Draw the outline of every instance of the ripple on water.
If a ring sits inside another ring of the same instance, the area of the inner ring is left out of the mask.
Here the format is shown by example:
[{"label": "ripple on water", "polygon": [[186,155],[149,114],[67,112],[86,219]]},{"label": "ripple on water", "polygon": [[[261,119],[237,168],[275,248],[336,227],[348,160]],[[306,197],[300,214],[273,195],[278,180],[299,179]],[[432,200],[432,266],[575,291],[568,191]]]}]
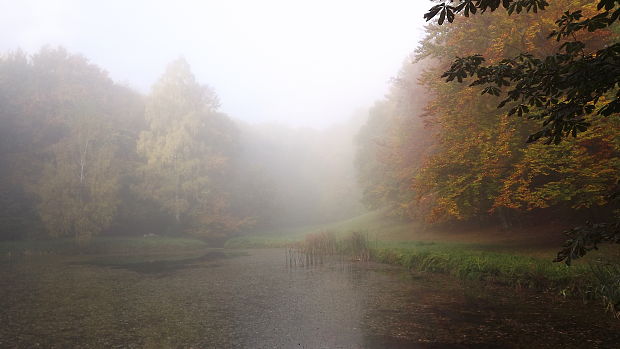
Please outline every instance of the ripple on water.
[{"label": "ripple on water", "polygon": [[0,347],[32,347],[38,344],[45,347],[105,347],[288,348],[420,348],[573,347],[615,347],[620,341],[620,323],[582,304],[533,292],[486,286],[472,282],[464,283],[442,275],[414,274],[397,267],[371,263],[336,261],[309,268],[287,268],[283,250],[248,250],[242,254],[219,250],[197,255],[124,260],[117,257],[78,262],[51,257],[45,261],[0,265]]}]

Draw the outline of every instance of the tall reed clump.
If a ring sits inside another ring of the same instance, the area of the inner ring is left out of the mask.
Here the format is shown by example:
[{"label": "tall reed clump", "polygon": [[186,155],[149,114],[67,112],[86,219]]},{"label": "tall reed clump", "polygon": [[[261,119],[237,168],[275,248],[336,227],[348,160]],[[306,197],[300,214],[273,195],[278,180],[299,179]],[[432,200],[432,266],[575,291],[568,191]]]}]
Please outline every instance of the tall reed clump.
[{"label": "tall reed clump", "polygon": [[321,232],[307,235],[303,241],[293,243],[286,247],[286,258],[288,266],[307,266],[323,264],[327,257],[337,255],[337,241],[333,233],[327,232]]},{"label": "tall reed clump", "polygon": [[287,265],[291,267],[296,266],[309,266],[323,264],[326,259],[330,257],[337,256],[342,260],[347,257],[357,261],[362,261],[366,262],[371,260],[371,251],[368,236],[358,232],[354,232],[342,239],[337,239],[333,233],[327,232],[321,232],[307,235],[303,241],[289,244],[286,249],[286,257]]}]

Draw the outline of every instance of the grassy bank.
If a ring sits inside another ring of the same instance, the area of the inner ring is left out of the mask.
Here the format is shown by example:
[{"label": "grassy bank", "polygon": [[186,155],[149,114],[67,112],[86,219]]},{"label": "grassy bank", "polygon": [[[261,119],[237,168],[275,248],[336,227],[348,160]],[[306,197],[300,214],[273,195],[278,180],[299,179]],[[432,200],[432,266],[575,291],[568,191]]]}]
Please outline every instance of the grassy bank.
[{"label": "grassy bank", "polygon": [[410,243],[389,244],[371,249],[373,259],[379,262],[399,265],[418,271],[448,274],[463,280],[473,280],[496,283],[517,288],[531,288],[589,300],[602,301],[604,307],[616,316],[620,316],[620,267],[616,264],[603,263],[592,258],[576,263],[569,267],[562,263],[555,263],[550,260],[521,255],[481,250],[473,246],[454,244]]},{"label": "grassy bank", "polygon": [[587,265],[579,264],[569,267],[559,263],[553,263],[548,260],[527,256],[480,250],[476,245],[451,244],[439,243],[409,242],[398,244],[382,244],[378,247],[372,249],[374,260],[385,263],[401,265],[411,269],[428,272],[449,274],[465,280],[480,280],[497,282],[511,286],[561,290],[568,293],[590,279],[590,270]]},{"label": "grassy bank", "polygon": [[[235,238],[228,241],[226,248],[251,248],[295,246],[303,246],[307,238],[320,231],[328,231],[339,240],[345,240],[354,230],[365,236],[372,259],[378,262],[399,265],[418,271],[447,274],[463,280],[475,280],[495,283],[517,288],[529,288],[587,299],[602,299],[607,308],[616,312],[620,310],[620,257],[617,246],[602,246],[601,251],[592,252],[569,267],[552,261],[560,245],[561,238],[546,236],[539,231],[509,232],[470,231],[456,232],[426,231],[412,223],[400,222],[384,217],[377,211],[348,220],[322,225],[293,229],[288,232],[276,232]],[[607,265],[596,260],[602,257],[615,263]]]},{"label": "grassy bank", "polygon": [[[566,295],[578,294],[589,297],[583,290],[596,281],[590,263],[580,262],[569,267],[561,263],[554,263],[549,259],[501,251],[501,246],[494,251],[494,245],[419,241],[408,241],[398,242],[377,240],[369,236],[366,240],[372,259],[378,262],[403,266],[409,269],[425,272],[448,274],[463,280],[475,280],[499,283],[510,286],[557,291]],[[291,246],[303,246],[308,239],[296,239],[257,237],[242,237],[230,240],[227,244],[227,248],[267,248]],[[345,234],[337,234],[339,240],[345,240],[349,237]],[[317,234],[306,235],[312,237]]]}]

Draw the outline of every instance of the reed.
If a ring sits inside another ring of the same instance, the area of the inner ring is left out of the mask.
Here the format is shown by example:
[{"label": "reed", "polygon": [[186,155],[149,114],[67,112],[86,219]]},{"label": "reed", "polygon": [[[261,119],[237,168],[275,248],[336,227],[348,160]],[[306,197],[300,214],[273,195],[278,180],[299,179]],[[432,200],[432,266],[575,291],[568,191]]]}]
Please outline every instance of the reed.
[{"label": "reed", "polygon": [[321,232],[319,233],[309,234],[302,241],[289,244],[286,248],[286,257],[288,266],[309,266],[323,264],[328,257],[336,255],[337,251],[337,242],[335,236],[329,232]]},{"label": "reed", "polygon": [[304,240],[288,244],[285,249],[286,261],[288,267],[321,265],[328,259],[338,258],[342,261],[349,258],[355,261],[362,261],[366,262],[371,260],[371,251],[368,236],[358,232],[354,232],[342,239],[337,239],[334,233],[328,232],[321,232],[306,235]]}]

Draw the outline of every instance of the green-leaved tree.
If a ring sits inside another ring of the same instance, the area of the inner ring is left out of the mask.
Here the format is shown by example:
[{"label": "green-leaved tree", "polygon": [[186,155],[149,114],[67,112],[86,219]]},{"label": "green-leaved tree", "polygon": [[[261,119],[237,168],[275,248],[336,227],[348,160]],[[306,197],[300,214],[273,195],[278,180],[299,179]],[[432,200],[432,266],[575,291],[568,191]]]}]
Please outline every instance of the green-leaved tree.
[{"label": "green-leaved tree", "polygon": [[142,177],[137,191],[151,197],[173,216],[176,224],[175,230],[210,235],[218,235],[237,230],[244,222],[231,214],[229,197],[224,183],[230,169],[229,162],[236,145],[236,129],[229,118],[218,112],[219,103],[215,94],[209,87],[199,84],[192,73],[188,64],[184,59],[178,59],[170,64],[147,98],[145,116],[148,124],[147,129],[140,136],[138,144],[138,153],[144,157],[145,163],[139,171]]}]

